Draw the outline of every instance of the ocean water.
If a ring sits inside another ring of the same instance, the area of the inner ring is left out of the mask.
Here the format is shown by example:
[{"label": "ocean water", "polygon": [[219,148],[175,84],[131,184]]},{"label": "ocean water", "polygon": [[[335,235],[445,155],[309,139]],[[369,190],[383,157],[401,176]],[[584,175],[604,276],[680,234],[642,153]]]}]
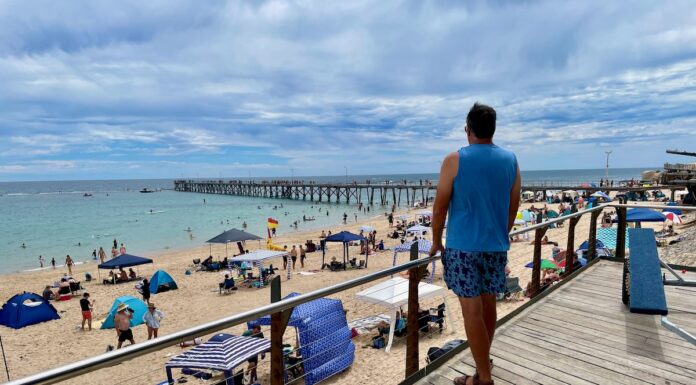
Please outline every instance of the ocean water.
[{"label": "ocean water", "polygon": [[[243,222],[247,223],[249,232],[265,237],[267,217],[272,217],[280,221],[278,233],[302,230],[327,228],[342,221],[343,214],[347,213],[350,221],[354,221],[354,213],[361,219],[382,215],[387,209],[375,205],[369,213],[358,212],[356,204],[318,203],[281,199],[242,197],[174,192],[172,180],[103,180],[91,181],[0,182],[0,216],[4,224],[0,233],[0,274],[39,268],[38,256],[42,255],[49,267],[52,256],[60,266],[68,253],[77,261],[91,260],[91,251],[102,246],[109,256],[114,239],[125,244],[130,254],[152,256],[170,249],[179,249],[204,245],[205,241],[225,230],[235,227],[241,229]],[[556,171],[522,171],[524,181],[564,181],[595,182],[604,176],[604,170],[560,170]],[[405,174],[395,175],[348,176],[348,181],[402,181],[437,180],[437,174]],[[638,178],[642,169],[610,169],[610,177],[616,180]],[[329,177],[296,177],[321,182],[345,182],[346,176]],[[159,191],[148,195],[137,192],[144,187]],[[314,221],[302,221],[302,216],[315,217]],[[296,219],[299,224],[297,230],[290,226]],[[92,197],[83,196],[87,191]]]}]

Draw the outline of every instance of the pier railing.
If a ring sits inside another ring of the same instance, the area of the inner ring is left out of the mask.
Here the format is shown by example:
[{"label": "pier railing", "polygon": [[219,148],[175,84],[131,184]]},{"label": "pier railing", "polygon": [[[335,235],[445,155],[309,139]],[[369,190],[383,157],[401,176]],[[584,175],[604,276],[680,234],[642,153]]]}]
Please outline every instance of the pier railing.
[{"label": "pier railing", "polygon": [[[403,384],[412,384],[440,365],[455,354],[468,347],[466,343],[446,353],[436,360],[420,367],[419,351],[418,286],[422,276],[422,269],[438,260],[440,256],[418,258],[418,247],[414,244],[411,249],[409,262],[388,268],[308,293],[280,300],[280,280],[277,276],[271,283],[271,303],[266,305],[130,346],[12,381],[8,385],[24,385],[53,384],[73,379],[79,376],[93,372],[200,337],[224,330],[266,316],[271,315],[271,334],[270,369],[272,385],[285,384],[283,338],[290,314],[296,306],[348,290],[407,270],[409,280],[406,349]],[[569,279],[582,272],[588,266],[573,272],[573,251],[575,247],[575,227],[582,216],[590,215],[588,267],[597,260],[596,245],[597,220],[601,212],[608,207],[616,208],[618,217],[616,260],[623,260],[625,256],[626,209],[639,207],[663,209],[668,206],[647,204],[628,205],[624,204],[606,203],[595,207],[512,231],[511,237],[533,232],[535,236],[534,241],[532,284],[530,290],[532,300],[501,320],[499,324],[553,289],[549,289],[540,295],[541,249],[543,236],[549,227],[567,221],[568,234],[565,279]],[[696,207],[669,206],[672,209],[696,210]]]}]

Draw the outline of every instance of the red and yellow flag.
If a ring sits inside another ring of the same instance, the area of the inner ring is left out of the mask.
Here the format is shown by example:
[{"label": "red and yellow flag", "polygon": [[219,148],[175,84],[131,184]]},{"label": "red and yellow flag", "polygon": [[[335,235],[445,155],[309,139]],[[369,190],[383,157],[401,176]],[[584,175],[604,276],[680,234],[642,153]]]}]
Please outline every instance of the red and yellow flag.
[{"label": "red and yellow flag", "polygon": [[278,226],[278,221],[270,217],[269,217],[267,221],[267,227],[270,229],[277,228]]}]

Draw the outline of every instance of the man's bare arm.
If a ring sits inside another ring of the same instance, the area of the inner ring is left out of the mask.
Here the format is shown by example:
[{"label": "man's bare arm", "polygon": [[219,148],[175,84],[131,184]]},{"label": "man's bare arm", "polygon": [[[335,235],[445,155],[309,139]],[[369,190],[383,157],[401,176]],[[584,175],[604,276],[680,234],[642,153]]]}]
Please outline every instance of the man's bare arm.
[{"label": "man's bare arm", "polygon": [[510,202],[508,224],[508,233],[512,229],[519,207],[520,202],[521,184],[521,178],[520,174],[519,165],[517,165],[516,179],[510,192]]},{"label": "man's bare arm", "polygon": [[445,221],[449,207],[452,191],[453,182],[458,172],[459,160],[458,152],[454,152],[447,155],[444,160],[441,167],[433,210],[432,228],[433,234],[433,246],[430,254],[433,255],[438,251],[442,251],[443,247],[442,242],[442,234],[444,229]]}]

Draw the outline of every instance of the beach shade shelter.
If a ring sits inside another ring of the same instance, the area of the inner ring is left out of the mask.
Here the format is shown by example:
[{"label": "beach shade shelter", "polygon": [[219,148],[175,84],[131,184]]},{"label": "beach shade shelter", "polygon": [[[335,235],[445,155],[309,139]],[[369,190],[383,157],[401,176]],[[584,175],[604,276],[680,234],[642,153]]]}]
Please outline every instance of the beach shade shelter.
[{"label": "beach shade shelter", "polygon": [[146,264],[153,263],[153,259],[145,258],[128,254],[122,254],[117,257],[99,265],[98,266],[99,269],[114,269],[130,267]]},{"label": "beach shade shelter", "polygon": [[[128,254],[121,254],[119,256],[99,265],[98,264],[98,269],[107,269],[111,270],[115,269],[131,267],[140,265],[153,263],[153,260],[151,259]],[[100,279],[100,273],[99,276]]]},{"label": "beach shade shelter", "polygon": [[[357,241],[366,241],[366,238],[359,235],[354,234],[347,231],[341,231],[341,232],[334,234],[325,238],[325,242],[339,242],[343,243],[343,257],[344,271],[346,268],[348,257],[348,246],[350,242]],[[325,263],[325,249],[322,255],[322,267]],[[368,262],[369,254],[366,254],[366,268]]]},{"label": "beach shade shelter", "polygon": [[[409,295],[409,280],[399,277],[395,277],[375,285],[356,294],[357,299],[365,302],[380,305],[390,310],[390,329],[388,342],[385,351],[389,352],[392,344],[397,316],[397,312],[400,307],[407,304]],[[424,282],[420,282],[418,288],[418,297],[419,301],[440,297],[445,302],[446,289],[442,287]]]},{"label": "beach shade shelter", "polygon": [[[626,215],[626,221],[636,223],[636,227],[639,227],[639,222],[663,222],[666,220],[664,215],[657,211],[651,209],[645,208],[636,208],[627,210]],[[618,222],[618,217],[613,220],[614,223]]]},{"label": "beach shade shelter", "polygon": [[[418,253],[421,254],[428,255],[432,246],[432,241],[422,239],[417,241],[405,242],[395,247],[394,246],[393,261],[393,266],[396,266],[397,256],[398,253],[409,253],[411,247],[414,242],[418,242]],[[433,261],[432,264],[431,273],[427,283],[431,283],[434,279],[436,266],[436,261]]]},{"label": "beach shade shelter", "polygon": [[245,363],[250,359],[259,355],[270,351],[270,340],[262,338],[239,336],[235,336],[225,333],[219,333],[206,342],[174,357],[165,364],[165,368],[169,384],[176,383],[172,375],[172,369],[177,368],[204,369],[223,371],[226,385],[234,385],[233,371],[238,366]]},{"label": "beach shade shelter", "polygon": [[212,251],[212,244],[225,244],[225,255],[228,256],[228,248],[227,244],[231,242],[244,242],[250,240],[262,240],[262,238],[256,235],[240,230],[233,228],[222,233],[210,239],[206,243],[210,244],[210,248]]},{"label": "beach shade shelter", "polygon": [[406,230],[407,232],[408,233],[417,234],[421,236],[427,231],[431,230],[430,228],[425,226],[419,225],[415,225],[410,227]]},{"label": "beach shade shelter", "polygon": [[114,328],[114,317],[117,313],[118,306],[122,303],[128,306],[133,312],[133,317],[131,320],[131,327],[139,325],[143,323],[143,317],[147,309],[147,305],[141,300],[127,295],[116,298],[106,317],[101,326],[101,329],[110,329]]},{"label": "beach shade shelter", "polygon": [[360,228],[361,232],[362,231],[370,233],[373,231],[374,231],[374,227],[366,225],[362,226]]},{"label": "beach shade shelter", "polygon": [[[299,305],[292,310],[288,325],[295,328],[297,332],[304,371],[304,380],[306,385],[312,385],[329,378],[343,371],[351,366],[354,360],[355,346],[351,339],[351,330],[348,325],[341,300],[326,298],[321,298]],[[250,327],[255,324],[262,325],[271,325],[270,315],[249,322]],[[298,293],[291,293],[285,299],[301,295]]]},{"label": "beach shade shelter", "polygon": [[31,325],[60,318],[54,306],[35,293],[25,293],[15,295],[6,302],[0,310],[0,324],[11,328],[18,329]]},{"label": "beach shade shelter", "polygon": [[415,218],[417,222],[419,219],[420,218],[424,218],[431,219],[433,215],[432,211],[426,210],[421,210],[415,214]]},{"label": "beach shade shelter", "polygon": [[175,281],[166,271],[162,270],[157,270],[153,275],[150,280],[149,286],[150,288],[150,293],[153,294],[164,291],[174,290],[179,289]]},{"label": "beach shade shelter", "polygon": [[[259,269],[259,280],[263,279],[263,270],[264,268],[263,261],[270,259],[288,255],[288,252],[284,251],[270,250],[256,250],[249,253],[244,254],[233,257],[230,261],[244,262],[248,262]],[[291,262],[288,265],[288,278],[290,277],[291,267]]]}]

